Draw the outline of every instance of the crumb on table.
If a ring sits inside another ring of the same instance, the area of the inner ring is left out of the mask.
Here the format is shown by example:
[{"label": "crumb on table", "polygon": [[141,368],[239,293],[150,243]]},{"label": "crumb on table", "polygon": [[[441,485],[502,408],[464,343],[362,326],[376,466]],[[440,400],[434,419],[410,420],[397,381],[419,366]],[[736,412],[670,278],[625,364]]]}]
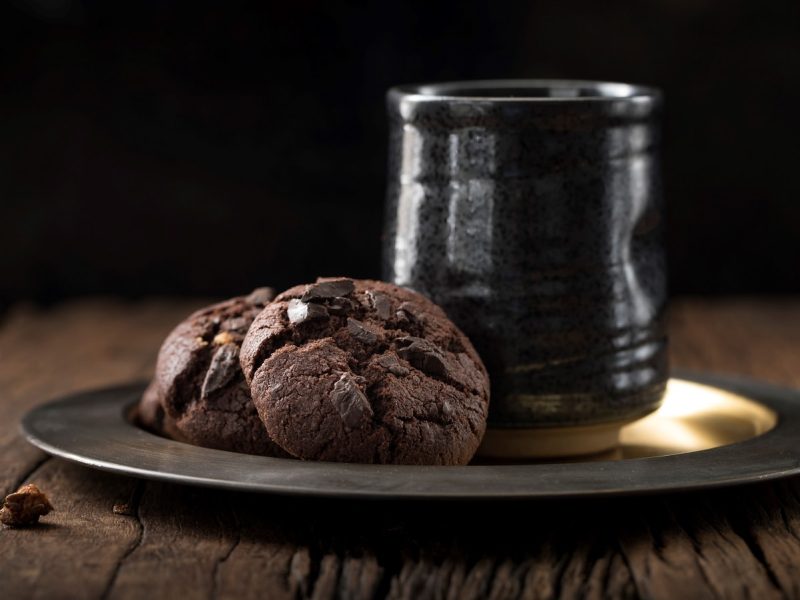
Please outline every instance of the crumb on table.
[{"label": "crumb on table", "polygon": [[0,514],[0,523],[12,527],[20,527],[32,525],[38,523],[40,517],[52,511],[53,507],[45,494],[41,492],[35,484],[26,484],[13,493],[6,496]]}]

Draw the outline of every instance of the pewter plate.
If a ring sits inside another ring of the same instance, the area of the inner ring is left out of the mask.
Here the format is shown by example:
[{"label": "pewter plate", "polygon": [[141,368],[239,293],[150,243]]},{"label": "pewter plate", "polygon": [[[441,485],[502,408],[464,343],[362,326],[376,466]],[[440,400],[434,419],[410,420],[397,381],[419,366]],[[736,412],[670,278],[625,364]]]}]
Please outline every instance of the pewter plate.
[{"label": "pewter plate", "polygon": [[135,426],[128,417],[145,384],[133,384],[76,394],[35,408],[24,417],[21,428],[28,441],[50,454],[94,468],[143,478],[245,491],[312,496],[389,499],[519,499],[622,495],[702,489],[775,479],[800,473],[800,392],[729,376],[694,375],[672,380],[662,409],[622,430],[620,446],[612,452],[588,458],[534,463],[476,464],[459,467],[373,465],[316,462],[262,457],[202,448],[158,437]]}]

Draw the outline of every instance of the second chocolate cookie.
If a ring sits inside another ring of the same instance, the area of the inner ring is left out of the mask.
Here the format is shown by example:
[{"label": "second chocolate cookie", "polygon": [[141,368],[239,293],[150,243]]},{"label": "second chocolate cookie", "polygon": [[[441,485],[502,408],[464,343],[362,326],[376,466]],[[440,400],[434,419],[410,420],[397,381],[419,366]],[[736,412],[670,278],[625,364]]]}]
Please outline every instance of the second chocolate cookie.
[{"label": "second chocolate cookie", "polygon": [[287,456],[269,437],[257,414],[239,364],[239,346],[253,319],[271,300],[273,293],[269,288],[259,288],[249,295],[230,299],[195,312],[177,326],[164,341],[159,353],[154,381],[145,394],[140,404],[139,418],[147,428],[181,441],[217,449],[272,456]]}]

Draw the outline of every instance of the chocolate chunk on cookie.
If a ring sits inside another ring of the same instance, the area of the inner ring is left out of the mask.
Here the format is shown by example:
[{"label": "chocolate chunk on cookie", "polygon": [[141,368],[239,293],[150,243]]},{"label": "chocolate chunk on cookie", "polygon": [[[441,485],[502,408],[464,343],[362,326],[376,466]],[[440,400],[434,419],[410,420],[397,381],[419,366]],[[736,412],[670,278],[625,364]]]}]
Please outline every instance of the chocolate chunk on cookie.
[{"label": "chocolate chunk on cookie", "polygon": [[338,410],[342,421],[346,429],[352,429],[358,427],[366,415],[371,416],[373,412],[369,401],[361,389],[364,385],[364,379],[347,372],[342,372],[332,389],[330,396],[331,401]]},{"label": "chocolate chunk on cookie", "polygon": [[387,295],[375,290],[368,290],[366,293],[371,305],[379,319],[383,320],[387,320],[390,318],[392,310],[392,302]]},{"label": "chocolate chunk on cookie", "polygon": [[320,279],[317,283],[307,286],[301,298],[302,302],[307,302],[315,300],[341,298],[348,296],[354,291],[354,284],[352,280],[343,278],[341,279]]},{"label": "chocolate chunk on cookie", "polygon": [[159,354],[154,381],[145,393],[139,406],[139,419],[149,429],[175,439],[206,447],[271,456],[286,456],[285,452],[271,440],[257,413],[239,363],[240,346],[252,321],[271,300],[274,294],[270,288],[259,288],[247,296],[233,298],[197,311],[177,326],[164,341]]},{"label": "chocolate chunk on cookie", "polygon": [[307,320],[314,319],[324,318],[328,316],[328,310],[323,306],[318,304],[297,299],[292,299],[287,308],[287,315],[291,323],[296,324]]},{"label": "chocolate chunk on cookie", "polygon": [[238,359],[239,349],[238,345],[227,336],[218,334],[215,338],[215,342],[220,336],[224,341],[216,350],[213,355],[201,388],[201,399],[207,399],[217,391],[222,389],[241,373]]},{"label": "chocolate chunk on cookie", "polygon": [[374,330],[366,324],[353,318],[349,317],[347,319],[347,329],[353,338],[365,344],[374,344],[377,342],[380,332]]},{"label": "chocolate chunk on cookie", "polygon": [[292,288],[279,296],[255,318],[241,346],[240,362],[256,408],[270,436],[290,454],[303,459],[371,463],[414,464],[468,464],[485,431],[489,397],[488,373],[470,342],[435,304],[415,292],[382,282],[336,278]]}]

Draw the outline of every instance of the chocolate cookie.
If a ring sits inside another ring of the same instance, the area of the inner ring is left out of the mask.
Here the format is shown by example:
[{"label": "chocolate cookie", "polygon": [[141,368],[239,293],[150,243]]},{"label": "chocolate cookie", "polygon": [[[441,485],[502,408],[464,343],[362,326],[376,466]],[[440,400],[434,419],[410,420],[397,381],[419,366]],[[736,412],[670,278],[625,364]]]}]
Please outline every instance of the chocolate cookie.
[{"label": "chocolate cookie", "polygon": [[295,287],[281,294],[256,317],[242,345],[240,359],[256,408],[270,436],[290,454],[303,459],[372,463],[457,465],[469,463],[485,431],[489,397],[488,374],[470,342],[435,304],[415,292],[382,282],[344,279],[320,279],[314,284]]},{"label": "chocolate cookie", "polygon": [[154,382],[140,403],[140,418],[145,424],[174,438],[205,447],[272,456],[287,456],[269,437],[257,414],[239,364],[240,345],[253,319],[270,301],[274,294],[270,288],[259,288],[248,296],[234,298],[202,309],[192,314],[171,332],[160,349]]},{"label": "chocolate cookie", "polygon": [[187,441],[181,433],[175,426],[174,420],[167,415],[159,399],[157,382],[153,380],[146,389],[138,405],[137,418],[139,424],[154,433],[180,441]]}]

